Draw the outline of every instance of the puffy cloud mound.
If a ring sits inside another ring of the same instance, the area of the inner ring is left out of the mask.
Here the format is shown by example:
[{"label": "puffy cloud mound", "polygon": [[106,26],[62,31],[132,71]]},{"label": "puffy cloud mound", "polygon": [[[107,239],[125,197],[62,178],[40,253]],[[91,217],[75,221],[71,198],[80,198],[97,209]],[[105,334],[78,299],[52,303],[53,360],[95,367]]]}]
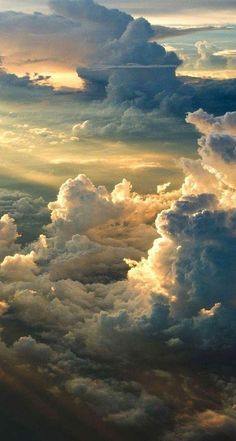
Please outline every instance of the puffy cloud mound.
[{"label": "puffy cloud mound", "polygon": [[17,228],[14,222],[14,219],[10,218],[10,216],[8,215],[4,215],[1,217],[0,224],[0,240],[1,248],[10,247],[13,245],[17,238],[18,237]]},{"label": "puffy cloud mound", "polygon": [[221,69],[227,67],[228,62],[227,58],[223,56],[215,55],[217,52],[217,47],[206,41],[199,41],[195,43],[195,44],[197,51],[198,57],[196,65],[197,68],[209,68],[216,68]]},{"label": "puffy cloud mound", "polygon": [[106,223],[110,220],[117,220],[123,217],[137,224],[140,223],[140,218],[149,220],[155,215],[160,199],[157,195],[142,197],[137,194],[132,192],[132,185],[125,179],[115,187],[110,194],[104,186],[100,186],[96,188],[89,178],[84,175],[79,175],[74,179],[69,179],[60,188],[57,201],[49,203],[49,209],[51,210],[52,226],[62,228],[65,223],[65,231],[71,230],[74,233],[81,233]]},{"label": "puffy cloud mound", "polygon": [[196,128],[202,133],[207,135],[212,133],[216,134],[220,134],[224,133],[230,135],[236,135],[236,112],[228,112],[222,116],[214,117],[214,115],[208,113],[201,109],[193,113],[189,113],[186,119],[187,122],[195,125]]},{"label": "puffy cloud mound", "polygon": [[125,179],[120,183],[116,185],[111,193],[103,186],[96,187],[86,175],[79,175],[74,179],[69,179],[61,187],[56,201],[49,203],[52,222],[47,228],[50,237],[44,239],[44,244],[39,244],[40,252],[44,258],[50,256],[51,277],[55,280],[62,277],[69,277],[74,280],[87,281],[101,281],[106,282],[123,278],[129,268],[125,262],[124,258],[139,259],[144,255],[154,239],[156,235],[153,225],[156,213],[168,205],[170,200],[176,196],[173,192],[142,196],[132,192],[132,185]]},{"label": "puffy cloud mound", "polygon": [[14,219],[10,217],[10,216],[6,214],[1,217],[0,222],[0,254],[1,258],[2,258],[7,255],[16,252],[19,248],[19,247],[16,243],[18,236],[17,228]]},{"label": "puffy cloud mound", "polygon": [[75,224],[74,230],[80,232],[81,232],[106,221],[106,219],[118,217],[119,205],[113,204],[113,202],[104,186],[96,188],[90,180],[84,175],[79,175],[77,178],[68,180],[61,188],[58,195],[57,201],[49,204],[49,209],[52,210],[52,221],[59,224],[63,222],[73,226]]},{"label": "puffy cloud mound", "polygon": [[[209,115],[200,109],[200,110],[187,116],[187,122],[195,124],[197,129],[201,131],[204,135],[199,141],[200,148],[199,153],[202,158],[203,168],[213,173],[218,181],[229,186],[235,187],[236,157],[236,125],[235,112],[227,113],[222,117],[218,117],[214,118],[213,115]],[[226,192],[221,194],[225,197],[228,193]],[[233,192],[231,199],[235,197]]]},{"label": "puffy cloud mound", "polygon": [[208,76],[210,70],[212,74],[215,71],[221,71],[229,69],[230,70],[234,70],[236,65],[235,60],[233,54],[229,51],[225,50],[221,50],[221,48],[214,44],[206,40],[201,40],[196,42],[194,46],[195,46],[196,52],[191,55],[184,54],[180,54],[180,56],[183,60],[185,69],[195,70],[199,76],[199,70],[202,71],[206,70]]},{"label": "puffy cloud mound", "polygon": [[29,281],[33,279],[38,270],[36,265],[34,261],[35,255],[33,251],[27,255],[16,254],[13,256],[6,256],[0,266],[0,271],[1,275],[4,279],[11,280],[17,280],[15,281],[22,280]]}]

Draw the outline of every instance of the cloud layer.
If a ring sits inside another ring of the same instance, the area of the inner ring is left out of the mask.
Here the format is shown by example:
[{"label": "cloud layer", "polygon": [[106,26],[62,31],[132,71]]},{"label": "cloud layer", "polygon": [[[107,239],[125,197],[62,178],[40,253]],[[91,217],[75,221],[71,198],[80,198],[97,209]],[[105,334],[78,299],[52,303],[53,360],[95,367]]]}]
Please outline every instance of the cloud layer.
[{"label": "cloud layer", "polygon": [[[13,220],[8,216],[2,217],[1,262],[1,308],[4,346],[6,340],[12,342],[5,350],[10,358],[14,357],[15,363],[32,366],[38,371],[50,376],[59,393],[69,393],[77,406],[86,405],[103,422],[127,439],[139,433],[138,439],[143,439],[145,432],[152,441],[157,430],[159,440],[173,440],[177,436],[187,440],[224,439],[224,433],[231,439],[236,434],[234,406],[235,390],[233,368],[228,362],[235,352],[236,323],[235,318],[235,212],[236,202],[235,163],[235,116],[233,112],[217,118],[200,110],[187,116],[187,121],[195,125],[202,135],[199,141],[199,160],[181,159],[186,179],[178,192],[167,192],[168,185],[158,187],[158,195],[141,196],[132,192],[131,184],[124,179],[110,194],[105,187],[95,187],[89,178],[83,175],[70,179],[61,186],[56,201],[49,203],[51,222],[38,240],[24,247],[17,245],[17,231]],[[202,389],[207,387],[208,399],[201,403]],[[17,334],[12,333],[12,326],[15,322],[19,324]],[[156,213],[156,231],[153,226]],[[179,392],[175,392],[178,383]],[[219,399],[215,402],[215,393]]]}]

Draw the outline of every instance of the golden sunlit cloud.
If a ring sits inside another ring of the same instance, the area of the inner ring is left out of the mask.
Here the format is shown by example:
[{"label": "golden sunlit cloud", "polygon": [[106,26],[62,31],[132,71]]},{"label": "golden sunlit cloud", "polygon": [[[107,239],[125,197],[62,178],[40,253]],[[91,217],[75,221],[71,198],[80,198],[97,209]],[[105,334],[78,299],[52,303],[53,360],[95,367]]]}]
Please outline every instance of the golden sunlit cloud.
[{"label": "golden sunlit cloud", "polygon": [[230,70],[226,69],[218,70],[211,69],[213,70],[201,69],[186,69],[182,68],[184,69],[179,69],[177,72],[177,76],[188,76],[196,78],[224,80],[229,79],[234,79],[236,76],[236,70]]},{"label": "golden sunlit cloud", "polygon": [[222,50],[215,53],[214,55],[217,56],[235,57],[236,55],[236,49],[231,49],[233,50],[227,49],[226,50]]},{"label": "golden sunlit cloud", "polygon": [[84,82],[78,75],[75,71],[61,71],[57,71],[41,72],[42,75],[50,77],[48,81],[48,83],[52,85],[55,89],[68,88],[76,89],[79,90],[83,90],[84,88]]},{"label": "golden sunlit cloud", "polygon": [[37,63],[23,64],[19,66],[13,63],[6,63],[6,67],[8,71],[14,73],[19,76],[24,76],[26,72],[27,72],[33,80],[36,74],[36,73],[42,75],[46,80],[41,82],[42,86],[44,84],[52,85],[55,89],[66,88],[70,88],[80,90],[84,88],[84,82],[78,75],[75,69],[67,69],[62,65],[58,63],[53,65],[42,61],[43,62]]}]

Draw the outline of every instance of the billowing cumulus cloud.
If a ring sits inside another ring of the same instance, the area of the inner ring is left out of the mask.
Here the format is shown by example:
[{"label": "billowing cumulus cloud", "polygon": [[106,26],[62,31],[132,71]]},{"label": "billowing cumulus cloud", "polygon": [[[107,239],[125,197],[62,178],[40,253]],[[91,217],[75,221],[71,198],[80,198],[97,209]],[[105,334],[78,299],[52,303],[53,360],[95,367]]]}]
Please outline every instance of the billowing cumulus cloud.
[{"label": "billowing cumulus cloud", "polygon": [[213,115],[209,115],[200,109],[200,110],[187,116],[187,122],[194,123],[197,129],[204,133],[204,135],[199,141],[200,148],[199,151],[206,169],[213,172],[217,180],[230,185],[235,186],[236,158],[235,118],[235,112],[227,113],[222,117],[218,117],[214,118]]},{"label": "billowing cumulus cloud", "polygon": [[206,134],[211,134],[212,132],[215,134],[220,134],[225,133],[229,135],[236,135],[236,112],[227,112],[224,116],[214,117],[214,115],[211,115],[201,109],[197,111],[189,114],[187,118],[187,122],[194,124],[199,131],[200,132]]},{"label": "billowing cumulus cloud", "polygon": [[177,51],[180,57],[183,61],[183,70],[194,73],[197,75],[201,75],[205,70],[205,75],[210,75],[217,76],[217,73],[224,77],[224,71],[227,76],[227,71],[232,71],[232,76],[234,79],[235,62],[234,51],[226,48],[223,50],[216,42],[215,44],[209,41],[205,40],[200,40],[195,42],[193,48],[195,52],[189,53],[181,50]]},{"label": "billowing cumulus cloud", "polygon": [[122,222],[122,218],[135,224],[139,224],[141,220],[146,221],[150,221],[155,214],[161,199],[158,195],[153,195],[141,197],[137,194],[132,192],[132,184],[125,179],[121,183],[117,184],[110,194],[104,186],[100,186],[96,188],[89,178],[84,175],[79,175],[74,179],[70,179],[62,185],[58,194],[57,201],[49,203],[49,208],[51,212],[52,223],[51,227],[63,231],[64,226],[66,235],[70,229],[72,233],[82,233],[90,230],[105,224],[109,221],[118,221]]},{"label": "billowing cumulus cloud", "polygon": [[17,228],[13,218],[6,214],[1,217],[0,222],[0,233],[1,257],[3,257],[17,250],[19,247],[16,243],[18,236]]},{"label": "billowing cumulus cloud", "polygon": [[34,261],[35,256],[33,251],[28,255],[15,254],[14,256],[6,256],[1,264],[0,270],[2,279],[13,280],[26,280],[26,281],[34,279],[35,275],[37,272],[37,267]]},{"label": "billowing cumulus cloud", "polygon": [[42,254],[42,258],[50,257],[50,275],[54,279],[70,277],[74,280],[87,281],[109,281],[123,278],[129,268],[123,258],[136,259],[144,255],[156,235],[153,225],[156,213],[165,207],[175,196],[175,192],[152,195],[141,196],[133,192],[131,184],[125,179],[117,185],[110,194],[104,186],[96,187],[86,175],[80,175],[74,179],[69,179],[61,187],[56,201],[49,203],[52,222],[47,228],[50,237],[43,239],[39,244],[39,249]]},{"label": "billowing cumulus cloud", "polygon": [[[221,320],[225,320],[227,307],[229,315],[233,302],[235,280],[234,276],[235,232],[235,182],[233,178],[235,165],[234,151],[235,147],[235,136],[225,134],[220,136],[216,133],[224,129],[226,133],[228,117],[233,119],[233,114],[218,119],[223,123],[218,130],[214,123],[214,117],[201,111],[188,116],[188,121],[196,122],[198,128],[203,126],[208,135],[199,140],[201,161],[183,161],[187,175],[182,189],[183,195],[181,199],[174,203],[170,209],[159,214],[156,223],[157,229],[161,237],[155,241],[147,260],[144,260],[130,271],[130,277],[139,280],[146,280],[149,286],[171,299],[170,306],[173,316],[181,316],[185,319],[181,324],[175,325],[168,330],[167,335],[173,336],[171,342],[182,342],[181,338],[186,339],[189,327],[199,328],[198,337],[203,338],[202,344],[206,345],[213,344],[210,336],[204,336],[208,325],[208,321],[214,320],[217,330],[218,315]],[[210,132],[209,125],[205,125],[206,117],[213,120]],[[196,316],[194,323],[188,317]],[[221,338],[217,344],[222,345]],[[214,341],[217,346],[214,332]],[[180,340],[172,340],[176,337]],[[215,304],[219,306],[214,309]]]},{"label": "billowing cumulus cloud", "polygon": [[217,48],[213,45],[209,43],[206,41],[198,41],[195,45],[197,50],[198,58],[196,67],[199,68],[212,68],[210,67],[221,69],[226,67],[227,65],[227,60],[228,59],[223,56],[218,56],[214,54],[217,52]]}]

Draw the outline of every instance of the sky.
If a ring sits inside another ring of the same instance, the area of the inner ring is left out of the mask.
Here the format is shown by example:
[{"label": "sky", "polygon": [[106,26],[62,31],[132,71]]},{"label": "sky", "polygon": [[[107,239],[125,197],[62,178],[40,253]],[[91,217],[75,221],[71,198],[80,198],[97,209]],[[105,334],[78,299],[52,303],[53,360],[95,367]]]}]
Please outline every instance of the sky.
[{"label": "sky", "polygon": [[97,4],[94,0],[0,0],[0,380],[0,438],[10,441],[236,441],[236,378],[235,374],[236,306],[236,42],[235,1],[197,0],[140,1],[104,0]]},{"label": "sky", "polygon": [[[151,0],[147,2],[143,0],[104,0],[99,3],[109,8],[115,8],[123,10],[135,16],[145,16],[152,22],[162,24],[197,24],[228,24],[234,22],[233,18],[235,13],[235,4],[234,0],[210,0],[206,2],[203,0],[168,0],[164,1],[156,0]],[[9,10],[22,11],[31,13],[37,11],[45,13],[49,13],[48,0],[1,0],[0,11]]]}]

